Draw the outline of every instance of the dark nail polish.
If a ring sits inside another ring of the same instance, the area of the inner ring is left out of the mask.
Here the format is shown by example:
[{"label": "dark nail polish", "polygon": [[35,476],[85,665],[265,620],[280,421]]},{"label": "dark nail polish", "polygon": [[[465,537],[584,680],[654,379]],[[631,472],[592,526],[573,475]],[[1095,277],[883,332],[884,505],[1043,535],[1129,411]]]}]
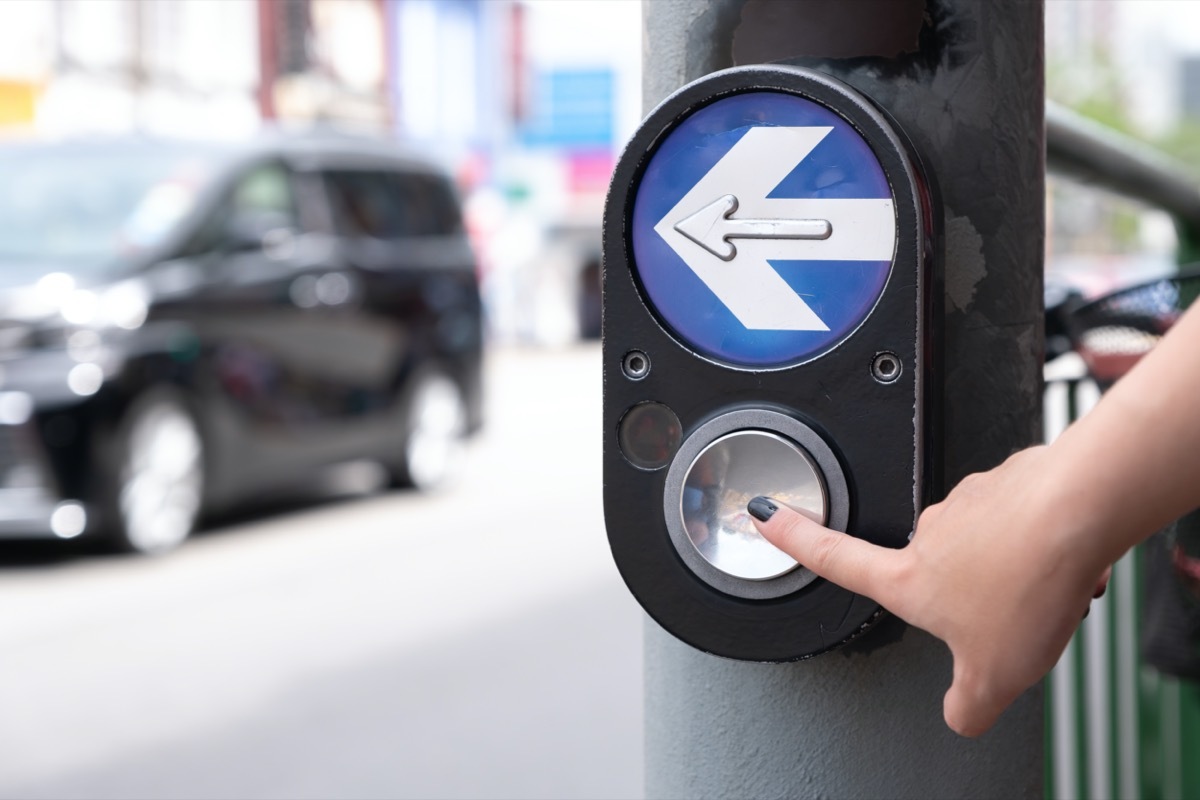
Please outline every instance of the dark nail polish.
[{"label": "dark nail polish", "polygon": [[749,501],[747,508],[748,513],[756,519],[763,522],[767,522],[778,509],[778,505],[770,499],[762,496],[758,496]]}]

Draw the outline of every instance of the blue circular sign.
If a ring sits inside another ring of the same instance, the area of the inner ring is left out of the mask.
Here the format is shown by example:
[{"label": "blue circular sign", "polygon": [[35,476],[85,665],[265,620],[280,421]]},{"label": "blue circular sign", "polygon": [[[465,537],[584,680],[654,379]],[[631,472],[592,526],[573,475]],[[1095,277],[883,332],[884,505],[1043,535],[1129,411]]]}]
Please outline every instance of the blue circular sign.
[{"label": "blue circular sign", "polygon": [[858,328],[873,310],[887,283],[895,251],[897,229],[894,199],[884,169],[866,141],[845,119],[824,106],[792,94],[756,90],[717,100],[686,117],[656,147],[637,187],[632,216],[633,266],[647,301],[667,327],[691,349],[714,360],[746,368],[780,367],[807,361],[829,351]]}]

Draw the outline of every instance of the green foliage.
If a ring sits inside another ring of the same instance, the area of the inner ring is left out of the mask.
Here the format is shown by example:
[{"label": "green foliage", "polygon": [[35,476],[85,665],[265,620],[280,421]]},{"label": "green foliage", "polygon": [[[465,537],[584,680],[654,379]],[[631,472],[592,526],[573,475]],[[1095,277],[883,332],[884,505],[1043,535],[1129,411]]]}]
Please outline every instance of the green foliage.
[{"label": "green foliage", "polygon": [[1046,69],[1046,94],[1048,98],[1116,131],[1136,136],[1136,127],[1129,117],[1125,99],[1128,88],[1123,74],[1117,67],[1107,48],[1095,45],[1081,58],[1051,62]]},{"label": "green foliage", "polygon": [[1186,165],[1194,171],[1200,171],[1200,119],[1193,117],[1185,117],[1172,129],[1163,136],[1158,138],[1152,143],[1165,153]]},{"label": "green foliage", "polygon": [[1164,134],[1152,136],[1143,131],[1130,117],[1127,97],[1130,90],[1127,76],[1116,66],[1107,48],[1093,47],[1085,57],[1048,64],[1046,74],[1046,91],[1047,97],[1102,125],[1154,147],[1200,174],[1200,118],[1186,117]]},{"label": "green foliage", "polygon": [[[1139,127],[1131,117],[1126,99],[1131,89],[1124,74],[1118,69],[1106,48],[1096,46],[1080,58],[1048,63],[1046,73],[1046,93],[1047,97],[1108,128],[1145,144],[1178,162],[1200,180],[1200,118],[1184,117],[1169,130],[1157,135],[1150,135]],[[1107,228],[1112,241],[1124,250],[1134,246],[1137,238],[1138,214],[1119,207],[1110,213]],[[1200,260],[1200,231],[1178,225],[1180,263]]]}]

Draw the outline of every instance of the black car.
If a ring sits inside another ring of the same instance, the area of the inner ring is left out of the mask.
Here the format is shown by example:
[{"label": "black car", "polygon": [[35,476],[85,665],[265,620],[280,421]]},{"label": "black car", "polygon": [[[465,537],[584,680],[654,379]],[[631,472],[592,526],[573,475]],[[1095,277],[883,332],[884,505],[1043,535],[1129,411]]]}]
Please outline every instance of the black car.
[{"label": "black car", "polygon": [[369,458],[384,464],[397,483],[429,488],[447,476],[463,439],[481,423],[482,322],[476,268],[452,184],[433,164],[380,143],[346,136],[274,136],[235,146],[140,139],[12,144],[0,148],[0,537],[105,535],[119,548],[160,553],[183,542],[202,513],[227,508],[273,487],[297,481],[330,464]]}]

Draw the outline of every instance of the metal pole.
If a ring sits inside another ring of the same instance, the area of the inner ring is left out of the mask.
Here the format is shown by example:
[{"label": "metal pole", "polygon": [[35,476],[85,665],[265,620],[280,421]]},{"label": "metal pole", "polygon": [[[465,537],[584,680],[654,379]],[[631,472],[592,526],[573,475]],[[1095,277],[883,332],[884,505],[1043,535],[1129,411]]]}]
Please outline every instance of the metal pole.
[{"label": "metal pole", "polygon": [[[940,186],[945,244],[943,434],[943,480],[947,487],[974,471],[990,468],[1040,437],[1044,159],[1042,4],[987,0],[811,0],[801,3],[764,0],[655,0],[644,4],[645,54],[644,100],[647,111],[680,85],[719,68],[776,60],[821,69],[850,83],[885,108],[914,142]],[[854,647],[791,665],[761,665],[722,660],[693,650],[647,621],[645,657],[647,795],[652,798],[733,797],[1039,797],[1043,787],[1043,698],[1039,687],[1022,696],[991,732],[976,742],[956,737],[942,722],[942,696],[951,681],[951,660],[944,644],[892,618]]]}]

